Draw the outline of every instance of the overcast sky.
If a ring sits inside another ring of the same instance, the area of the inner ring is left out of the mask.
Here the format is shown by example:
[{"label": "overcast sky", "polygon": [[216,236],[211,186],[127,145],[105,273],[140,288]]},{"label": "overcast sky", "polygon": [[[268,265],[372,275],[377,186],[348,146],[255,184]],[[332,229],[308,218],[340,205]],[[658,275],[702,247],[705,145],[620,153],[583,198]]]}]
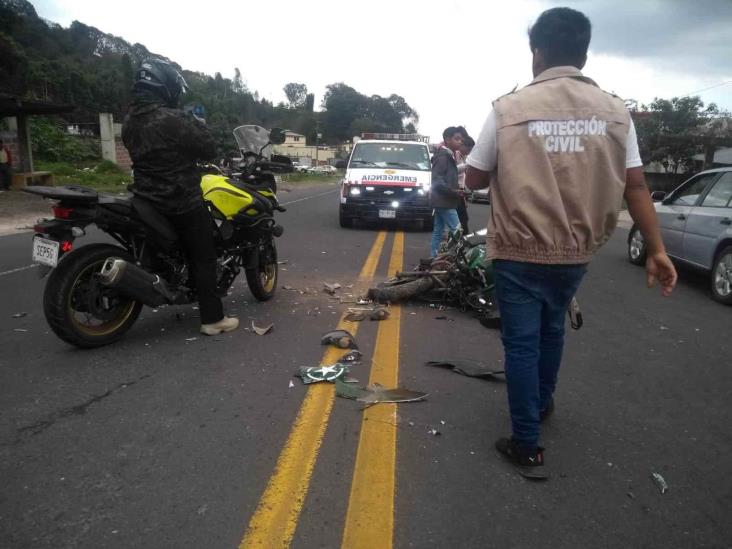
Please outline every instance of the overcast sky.
[{"label": "overcast sky", "polygon": [[67,27],[75,19],[171,58],[186,69],[233,77],[234,67],[239,67],[248,87],[275,103],[285,99],[282,87],[289,82],[305,82],[319,106],[326,85],[342,81],[364,94],[401,95],[421,114],[419,129],[436,141],[446,126],[463,124],[476,138],[493,99],[531,81],[531,58],[526,30],[544,9],[565,4],[585,12],[594,26],[588,63],[583,71],[604,89],[643,102],[697,92],[705,102],[715,102],[721,107],[732,111],[732,0],[636,0],[627,3],[614,0],[579,0],[559,2],[551,0],[318,0],[265,2],[212,0],[190,6],[182,2],[139,0],[112,3],[95,0],[37,0],[32,2],[40,16]]}]

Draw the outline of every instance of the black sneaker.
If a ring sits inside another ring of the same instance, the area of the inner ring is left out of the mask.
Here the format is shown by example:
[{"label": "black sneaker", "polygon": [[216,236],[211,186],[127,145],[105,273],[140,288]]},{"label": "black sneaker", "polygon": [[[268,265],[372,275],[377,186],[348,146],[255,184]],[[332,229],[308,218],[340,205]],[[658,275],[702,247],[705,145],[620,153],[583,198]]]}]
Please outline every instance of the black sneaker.
[{"label": "black sneaker", "polygon": [[553,414],[554,410],[554,404],[553,397],[549,402],[546,408],[542,410],[540,410],[540,422],[544,422],[546,420]]},{"label": "black sneaker", "polygon": [[498,452],[499,452],[517,467],[519,474],[528,479],[541,480],[548,479],[549,475],[544,467],[543,448],[539,447],[532,449],[519,446],[513,439],[505,438],[501,438],[496,441],[495,446]]}]

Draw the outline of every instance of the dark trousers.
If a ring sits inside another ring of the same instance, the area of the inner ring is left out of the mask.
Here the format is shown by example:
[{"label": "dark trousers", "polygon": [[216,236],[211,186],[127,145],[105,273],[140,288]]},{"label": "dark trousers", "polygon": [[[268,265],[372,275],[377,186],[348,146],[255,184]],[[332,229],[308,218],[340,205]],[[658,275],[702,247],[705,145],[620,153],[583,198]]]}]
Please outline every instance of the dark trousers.
[{"label": "dark trousers", "polygon": [[11,167],[7,164],[0,164],[0,189],[10,190],[12,177],[11,176]]},{"label": "dark trousers", "polygon": [[553,397],[563,350],[566,311],[587,270],[587,265],[553,265],[535,264],[503,260],[493,260],[497,299],[501,317],[502,340],[504,345],[507,388],[514,440],[522,446],[536,448],[540,433],[540,411],[546,409]]},{"label": "dark trousers", "polygon": [[469,234],[467,206],[465,200],[463,199],[460,204],[456,209],[461,226],[464,234]]},{"label": "dark trousers", "polygon": [[210,213],[202,203],[197,209],[182,214],[172,215],[166,215],[175,228],[187,257],[191,272],[190,279],[194,282],[198,295],[201,324],[211,324],[219,321],[224,317],[222,301],[216,294],[216,254],[212,228],[212,219]]}]

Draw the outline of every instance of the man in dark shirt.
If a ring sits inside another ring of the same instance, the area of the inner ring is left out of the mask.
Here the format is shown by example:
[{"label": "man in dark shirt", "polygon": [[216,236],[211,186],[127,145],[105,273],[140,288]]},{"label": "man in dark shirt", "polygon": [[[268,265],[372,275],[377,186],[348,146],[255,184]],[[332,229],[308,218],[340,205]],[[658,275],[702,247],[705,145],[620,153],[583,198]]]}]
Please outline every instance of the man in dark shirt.
[{"label": "man in dark shirt", "polygon": [[187,256],[198,294],[202,334],[213,335],[237,329],[238,319],[224,316],[221,299],[216,295],[216,254],[212,229],[212,218],[203,200],[200,187],[201,174],[195,162],[213,158],[216,154],[215,142],[207,128],[192,116],[178,109],[178,103],[187,86],[183,77],[169,62],[158,59],[148,59],[143,62],[137,72],[133,92],[133,98],[123,125],[122,139],[130,154],[133,163],[134,181],[128,188],[136,195],[152,203],[174,226]]},{"label": "man in dark shirt", "polygon": [[453,233],[460,225],[457,209],[462,199],[458,184],[458,170],[455,158],[455,152],[459,150],[463,142],[461,131],[456,127],[448,127],[443,133],[443,143],[432,157],[432,169],[430,199],[434,210],[434,218],[433,233],[431,243],[431,257],[436,257],[446,226]]}]

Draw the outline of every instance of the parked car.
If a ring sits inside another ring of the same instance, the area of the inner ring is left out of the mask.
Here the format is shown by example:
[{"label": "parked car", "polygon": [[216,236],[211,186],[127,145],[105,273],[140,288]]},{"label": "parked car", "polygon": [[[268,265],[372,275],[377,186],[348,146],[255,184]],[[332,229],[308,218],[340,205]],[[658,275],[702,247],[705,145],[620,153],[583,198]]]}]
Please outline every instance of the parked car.
[{"label": "parked car", "polygon": [[[662,236],[668,255],[674,259],[709,273],[712,298],[722,303],[732,305],[732,167],[704,171],[692,177],[669,194],[657,191],[652,194]],[[639,229],[634,225],[630,231],[628,239],[628,258],[634,265],[645,265],[646,247]]]},{"label": "parked car", "polygon": [[294,170],[299,173],[307,173],[307,172],[310,167],[300,163],[300,162],[292,162]]},{"label": "parked car", "polygon": [[308,168],[308,173],[317,174],[332,175],[336,173],[337,171],[335,167],[328,165],[319,165],[321,166],[316,166]]},{"label": "parked car", "polygon": [[482,189],[474,190],[467,195],[467,199],[471,202],[475,203],[476,202],[484,202],[490,204],[490,195],[489,188],[487,187]]}]

